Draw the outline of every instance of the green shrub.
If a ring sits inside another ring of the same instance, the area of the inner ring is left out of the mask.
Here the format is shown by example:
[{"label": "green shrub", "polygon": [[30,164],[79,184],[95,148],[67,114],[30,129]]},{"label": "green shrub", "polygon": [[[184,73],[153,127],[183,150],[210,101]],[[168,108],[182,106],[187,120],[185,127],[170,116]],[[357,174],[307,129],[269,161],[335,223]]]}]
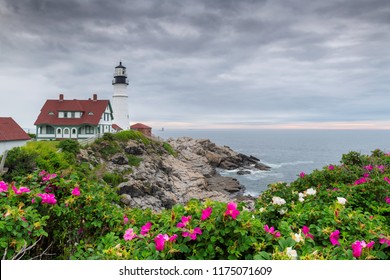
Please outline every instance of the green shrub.
[{"label": "green shrub", "polygon": [[59,142],[58,147],[58,148],[62,149],[63,152],[67,152],[71,154],[76,155],[80,150],[80,145],[78,141],[76,140],[71,139],[67,139]]},{"label": "green shrub", "polygon": [[129,163],[127,163],[131,166],[135,166],[138,167],[143,160],[142,158],[131,154],[128,154],[127,156]]},{"label": "green shrub", "polygon": [[96,140],[94,144],[92,144],[92,149],[100,153],[103,158],[107,160],[109,157],[117,153],[122,151],[122,149],[118,143],[114,141],[107,141],[106,139],[103,138]]},{"label": "green shrub", "polygon": [[124,142],[131,140],[138,141],[136,142],[142,143],[145,145],[150,145],[154,142],[152,140],[141,133],[141,132],[133,130],[123,130],[113,135],[114,139]]},{"label": "green shrub", "polygon": [[169,143],[164,142],[163,144],[163,148],[171,155],[175,157],[177,157],[177,153],[172,147]]},{"label": "green shrub", "polygon": [[122,175],[115,173],[105,173],[103,176],[103,180],[108,184],[112,186],[117,186],[121,183],[125,181],[126,181],[123,177]]},{"label": "green shrub", "polygon": [[[365,157],[363,161],[353,161],[349,165],[329,166],[298,178],[292,184],[282,183],[273,184],[257,199],[254,210],[248,210],[244,201],[237,204],[209,201],[192,200],[183,206],[179,204],[170,209],[157,213],[149,209],[144,210],[124,208],[115,189],[72,174],[59,174],[55,176],[46,172],[35,173],[19,178],[13,183],[0,182],[0,253],[6,259],[19,258],[28,259],[36,257],[50,259],[278,259],[328,260],[377,259],[390,260],[390,168],[387,155],[379,154]],[[44,203],[43,193],[54,195],[56,200],[53,204]],[[357,253],[352,244],[366,241],[366,247]],[[119,176],[107,175],[106,180],[120,180]],[[33,248],[21,254],[29,245]],[[23,193],[21,186],[30,190]]]},{"label": "green shrub", "polygon": [[29,151],[23,147],[15,147],[9,151],[5,162],[5,166],[9,170],[2,176],[5,181],[11,181],[18,176],[24,176],[28,174],[33,172],[37,166],[36,160],[37,160],[39,154],[34,151]]}]

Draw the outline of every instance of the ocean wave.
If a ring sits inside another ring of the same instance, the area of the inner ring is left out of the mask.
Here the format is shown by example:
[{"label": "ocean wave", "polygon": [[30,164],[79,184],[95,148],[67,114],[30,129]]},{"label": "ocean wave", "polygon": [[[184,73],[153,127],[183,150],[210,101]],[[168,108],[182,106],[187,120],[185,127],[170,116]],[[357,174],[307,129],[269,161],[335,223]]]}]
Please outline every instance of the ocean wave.
[{"label": "ocean wave", "polygon": [[275,169],[280,168],[284,166],[290,166],[306,164],[314,164],[314,161],[295,161],[291,162],[285,162],[278,164],[263,162],[265,164],[269,166],[270,167]]},{"label": "ocean wave", "polygon": [[251,173],[240,175],[238,176],[242,176],[251,175],[266,174],[270,172],[268,171],[259,170],[247,169],[235,169],[231,170],[221,170],[218,172],[222,175],[226,175],[237,174],[238,171],[250,172]]}]

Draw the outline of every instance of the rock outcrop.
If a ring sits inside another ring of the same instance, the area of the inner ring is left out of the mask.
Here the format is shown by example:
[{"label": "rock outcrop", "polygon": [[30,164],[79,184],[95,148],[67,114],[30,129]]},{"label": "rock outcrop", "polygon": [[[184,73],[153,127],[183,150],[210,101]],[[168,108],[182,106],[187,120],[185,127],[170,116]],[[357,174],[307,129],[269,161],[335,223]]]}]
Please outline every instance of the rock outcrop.
[{"label": "rock outcrop", "polygon": [[[250,169],[268,170],[268,167],[260,163],[258,159],[235,152],[227,146],[219,146],[209,140],[198,140],[186,137],[175,139],[170,139],[166,142],[178,153],[173,155],[163,148],[163,143],[155,140],[147,145],[134,140],[130,140],[120,144],[120,150],[104,160],[99,156],[99,148],[90,147],[79,154],[79,161],[87,161],[95,165],[104,165],[107,173],[122,174],[124,181],[117,186],[122,202],[129,206],[143,209],[150,208],[156,211],[169,208],[178,203],[185,203],[194,198],[202,200],[207,199],[226,202],[232,200],[234,196],[243,194],[244,188],[235,178],[219,176],[217,169],[235,169],[239,170]],[[129,159],[135,157],[141,160],[135,167]],[[102,142],[102,147],[107,149],[106,144]]]}]

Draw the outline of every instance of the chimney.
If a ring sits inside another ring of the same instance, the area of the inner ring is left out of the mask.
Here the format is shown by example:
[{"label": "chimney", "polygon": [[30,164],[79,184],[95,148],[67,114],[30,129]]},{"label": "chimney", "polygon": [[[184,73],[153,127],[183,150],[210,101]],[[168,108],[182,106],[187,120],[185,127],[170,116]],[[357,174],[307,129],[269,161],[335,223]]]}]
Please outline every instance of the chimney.
[{"label": "chimney", "polygon": [[63,94],[59,94],[59,100],[61,103],[64,99],[64,95]]},{"label": "chimney", "polygon": [[97,101],[97,94],[93,94],[93,101]]}]

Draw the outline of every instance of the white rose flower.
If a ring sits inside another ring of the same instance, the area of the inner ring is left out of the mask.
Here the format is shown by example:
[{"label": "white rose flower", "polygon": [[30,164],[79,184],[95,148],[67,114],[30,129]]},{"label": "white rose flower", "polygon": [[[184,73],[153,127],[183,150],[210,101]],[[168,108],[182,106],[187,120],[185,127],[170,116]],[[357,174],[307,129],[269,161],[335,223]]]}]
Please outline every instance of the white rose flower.
[{"label": "white rose flower", "polygon": [[310,188],[306,190],[306,194],[309,195],[315,195],[316,194],[316,190],[312,189],[314,188]]},{"label": "white rose flower", "polygon": [[286,252],[288,257],[290,257],[290,259],[295,260],[296,260],[298,256],[296,250],[293,250],[292,247],[287,247]]},{"label": "white rose flower", "polygon": [[304,200],[304,198],[303,197],[299,197],[298,201],[299,200],[301,202],[305,201]]},{"label": "white rose flower", "polygon": [[282,205],[286,203],[286,201],[282,198],[276,196],[272,198],[273,204]]},{"label": "white rose flower", "polygon": [[283,215],[288,211],[284,209],[280,209],[278,212],[282,215]]},{"label": "white rose flower", "polygon": [[292,239],[296,242],[298,243],[303,240],[301,235],[298,233],[294,233],[296,234],[292,235]]},{"label": "white rose flower", "polygon": [[337,197],[338,203],[344,205],[347,201],[345,198],[341,197]]}]

